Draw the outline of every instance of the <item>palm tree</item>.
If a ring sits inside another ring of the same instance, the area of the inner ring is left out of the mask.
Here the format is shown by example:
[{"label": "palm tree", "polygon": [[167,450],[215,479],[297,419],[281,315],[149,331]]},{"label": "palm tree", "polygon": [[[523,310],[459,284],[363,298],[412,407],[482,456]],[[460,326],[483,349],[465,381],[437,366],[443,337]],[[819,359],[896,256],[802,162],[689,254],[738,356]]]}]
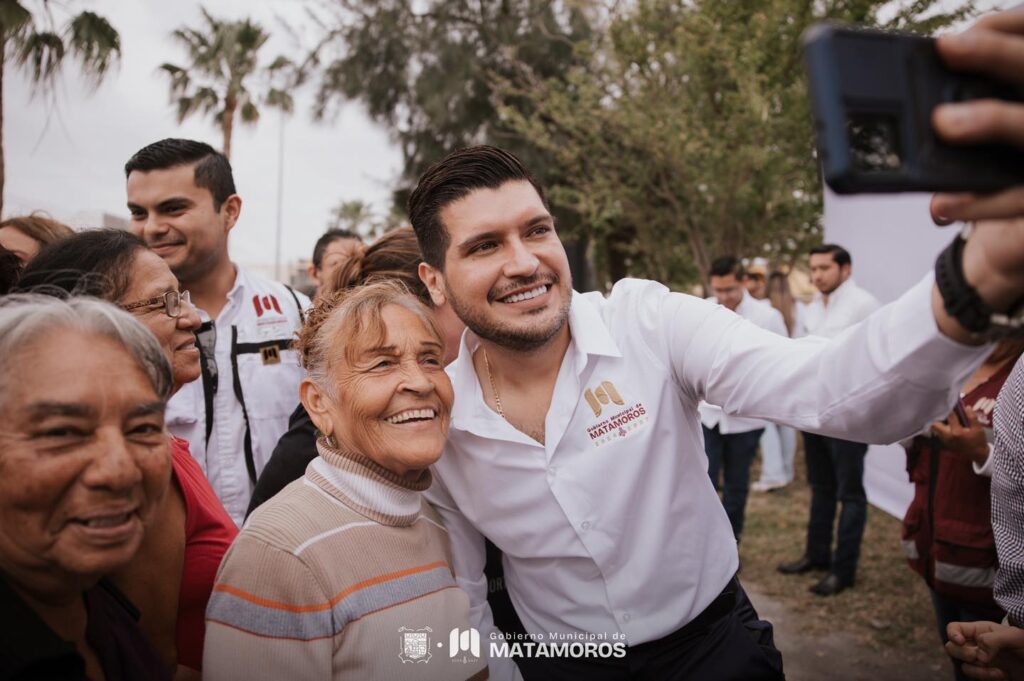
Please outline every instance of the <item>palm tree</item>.
[{"label": "palm tree", "polygon": [[364,227],[369,227],[373,231],[375,219],[372,207],[368,203],[358,200],[342,200],[332,209],[328,223],[328,229],[343,229],[361,234]]},{"label": "palm tree", "polygon": [[79,63],[82,74],[97,86],[113,64],[119,61],[121,55],[120,36],[107,19],[87,10],[70,17],[60,28],[52,11],[55,4],[41,0],[35,15],[20,0],[0,0],[0,211],[2,211],[5,174],[3,138],[3,81],[8,61],[23,69],[32,82],[37,93],[55,96],[54,86],[66,56],[69,51]]},{"label": "palm tree", "polygon": [[[160,68],[169,75],[171,100],[177,107],[177,116],[179,124],[197,111],[212,115],[221,132],[223,140],[222,152],[230,159],[232,135],[236,114],[244,124],[254,124],[259,120],[258,98],[246,85],[258,71],[258,52],[270,36],[261,25],[250,19],[233,21],[214,18],[205,8],[200,8],[205,25],[200,28],[180,27],[171,36],[184,46],[188,54],[189,64],[183,67],[165,62]],[[287,110],[291,108],[292,100],[286,90],[270,87],[263,97],[264,103]],[[279,58],[264,70],[271,74],[291,64]]]}]

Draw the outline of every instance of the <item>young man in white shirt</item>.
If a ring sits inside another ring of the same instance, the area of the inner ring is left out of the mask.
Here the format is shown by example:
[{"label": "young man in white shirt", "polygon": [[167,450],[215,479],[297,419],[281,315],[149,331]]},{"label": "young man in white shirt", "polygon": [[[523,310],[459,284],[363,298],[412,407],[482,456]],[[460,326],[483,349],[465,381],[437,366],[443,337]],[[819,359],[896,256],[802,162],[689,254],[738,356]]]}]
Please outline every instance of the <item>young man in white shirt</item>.
[{"label": "young man in white shirt", "polygon": [[[724,478],[722,489],[722,502],[728,516],[736,541],[740,540],[744,524],[745,508],[750,486],[750,469],[756,454],[758,443],[767,425],[765,421],[727,415],[717,406],[701,401],[699,408],[708,463],[708,472],[714,486],[718,491],[720,473]],[[713,297],[709,298],[762,328],[783,336],[787,335],[784,319],[778,310],[754,298],[749,291],[748,275],[739,259],[734,256],[723,256],[712,262],[709,272],[709,282]]]},{"label": "young man in white shirt", "polygon": [[[820,596],[835,595],[854,584],[860,548],[867,517],[867,500],[863,484],[864,460],[868,444],[803,432],[808,482],[812,491],[805,554],[795,561],[779,565],[778,570],[784,574],[803,574],[816,570],[828,571],[822,579],[810,587],[810,591]],[[805,317],[807,333],[831,339],[866,318],[880,306],[876,298],[856,285],[852,278],[852,260],[847,250],[835,244],[825,244],[810,251],[811,282],[820,291],[808,307]],[[832,547],[836,507],[841,503],[834,553]]]},{"label": "young man in white shirt", "polygon": [[[769,419],[834,436],[889,443],[910,434],[927,420],[947,415],[961,383],[990,352],[985,340],[1020,328],[1024,290],[1024,186],[989,195],[936,195],[931,206],[935,221],[978,220],[973,231],[956,238],[937,261],[936,281],[929,275],[899,299],[836,339],[787,339],[759,328],[714,304],[670,291],[655,282],[621,280],[608,295],[571,293],[567,260],[538,186],[513,156],[496,149],[476,147],[454,153],[428,170],[409,199],[409,214],[425,259],[420,272],[436,303],[448,300],[468,326],[456,361],[449,367],[456,393],[449,443],[427,495],[442,515],[453,546],[453,570],[469,597],[481,641],[491,643],[491,679],[515,678],[516,670],[496,650],[483,570],[485,534],[502,551],[509,594],[534,645],[553,635],[627,643],[626,657],[593,655],[519,658],[525,679],[752,681],[781,678],[781,659],[771,642],[771,626],[759,620],[733,576],[739,562],[730,526],[707,475],[696,408],[700,398],[721,405],[727,413]],[[943,105],[933,115],[933,127],[942,139],[990,142],[1024,140],[1024,121],[1011,103],[990,100]],[[953,65],[989,73],[1022,73],[1024,44],[1011,20],[963,40],[940,38],[939,53]],[[1023,49],[1002,49],[1008,40]]]},{"label": "young man in white shirt", "polygon": [[231,166],[226,157],[205,143],[183,139],[165,139],[140,149],[125,165],[128,208],[131,214],[130,229],[167,262],[184,290],[189,290],[203,322],[196,336],[201,355],[202,378],[181,388],[169,402],[165,418],[170,432],[188,441],[191,450],[232,519],[241,526],[257,478],[287,426],[289,416],[298,403],[298,385],[304,374],[291,347],[295,330],[301,326],[303,311],[310,303],[304,295],[234,264],[228,254],[228,235],[239,217],[242,201],[235,188]]}]

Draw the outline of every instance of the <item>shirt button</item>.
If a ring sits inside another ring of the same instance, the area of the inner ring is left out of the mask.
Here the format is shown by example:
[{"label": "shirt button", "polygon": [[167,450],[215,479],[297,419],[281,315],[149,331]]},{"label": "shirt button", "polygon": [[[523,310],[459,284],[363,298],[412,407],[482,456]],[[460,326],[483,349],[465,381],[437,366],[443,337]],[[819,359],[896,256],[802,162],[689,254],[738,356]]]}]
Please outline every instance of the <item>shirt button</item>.
[{"label": "shirt button", "polygon": [[624,613],[622,618],[624,622],[628,622],[632,619],[630,613]]},{"label": "shirt button", "polygon": [[583,521],[580,526],[582,530],[586,531],[590,529],[591,523],[588,521]]}]

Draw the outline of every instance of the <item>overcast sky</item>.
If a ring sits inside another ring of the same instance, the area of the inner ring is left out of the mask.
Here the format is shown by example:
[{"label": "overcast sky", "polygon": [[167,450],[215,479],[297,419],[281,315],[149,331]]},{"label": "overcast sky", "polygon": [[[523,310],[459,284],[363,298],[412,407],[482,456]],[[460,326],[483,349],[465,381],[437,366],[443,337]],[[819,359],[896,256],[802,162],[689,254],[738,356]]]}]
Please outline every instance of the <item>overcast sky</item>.
[{"label": "overcast sky", "polygon": [[[193,117],[180,126],[169,103],[167,78],[156,70],[162,62],[185,63],[185,51],[168,37],[171,30],[185,24],[200,26],[199,2],[192,0],[80,0],[59,6],[91,10],[106,17],[121,32],[122,62],[97,89],[83,84],[75,68],[67,68],[59,86],[56,110],[31,92],[29,85],[9,68],[5,85],[6,215],[41,209],[80,228],[96,221],[102,211],[126,217],[123,165],[143,145],[170,135],[200,139],[220,148],[222,137],[209,119]],[[282,248],[284,261],[308,258],[316,237],[323,231],[331,208],[341,200],[361,199],[372,203],[382,214],[390,204],[390,189],[401,168],[401,155],[384,130],[371,123],[357,104],[347,104],[335,122],[313,123],[309,114],[312,93],[299,91],[295,115],[288,120],[285,130],[284,236]],[[274,259],[277,192],[279,113],[266,109],[256,127],[235,125],[232,158],[237,188],[243,199],[243,214],[231,237],[232,258],[241,263],[271,265]],[[300,0],[209,0],[205,5],[216,17],[253,17],[273,34],[260,53],[265,64],[282,52],[298,59],[301,55],[276,17],[302,21],[304,3]]]},{"label": "overcast sky", "polygon": [[[29,85],[9,68],[5,86],[6,216],[40,209],[79,228],[94,225],[103,211],[126,217],[122,164],[143,145],[171,135],[204,140],[219,148],[222,137],[209,119],[195,117],[178,126],[168,98],[168,79],[157,69],[162,62],[185,63],[185,51],[169,38],[170,31],[184,24],[200,26],[198,0],[77,0],[59,5],[55,14],[64,18],[61,7],[92,10],[108,18],[122,34],[122,64],[96,89],[83,83],[71,63],[60,81],[55,108],[32,94]],[[312,123],[309,113],[312,94],[307,90],[298,92],[296,112],[285,127],[283,262],[307,259],[333,208],[341,200],[360,199],[371,203],[383,215],[390,204],[390,190],[401,169],[400,153],[385,131],[369,121],[358,104],[346,104],[335,122]],[[232,258],[243,264],[271,266],[274,260],[277,193],[279,113],[267,109],[257,127],[235,126],[232,161],[238,190],[244,201],[242,216],[231,237]],[[254,17],[273,35],[261,52],[264,65],[281,52],[297,59],[303,56],[279,19],[303,25],[305,0],[210,0],[205,4],[216,17]],[[1008,3],[980,0],[984,9]]]}]

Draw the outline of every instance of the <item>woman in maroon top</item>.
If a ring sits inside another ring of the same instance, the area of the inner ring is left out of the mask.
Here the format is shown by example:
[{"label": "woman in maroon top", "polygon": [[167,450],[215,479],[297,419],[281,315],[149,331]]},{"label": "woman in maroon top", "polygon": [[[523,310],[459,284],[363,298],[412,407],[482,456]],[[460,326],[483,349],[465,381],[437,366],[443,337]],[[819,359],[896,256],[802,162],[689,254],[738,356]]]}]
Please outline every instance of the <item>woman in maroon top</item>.
[{"label": "woman in maroon top", "polygon": [[[989,462],[992,420],[997,394],[1024,349],[1022,341],[1003,341],[963,386],[962,414],[952,413],[946,421],[933,424],[928,435],[915,437],[908,449],[907,466],[910,479],[915,485],[915,496],[905,516],[903,527],[903,546],[911,567],[924,578],[930,588],[941,639],[946,642],[946,625],[952,621],[1002,620],[1004,614],[994,601],[992,589],[997,560],[990,515],[990,479]],[[964,679],[958,663],[954,662],[954,678]],[[960,421],[964,416],[968,420],[965,426]]]},{"label": "woman in maroon top", "polygon": [[[173,483],[157,512],[157,520],[147,531],[141,547],[132,561],[111,576],[141,612],[141,624],[179,681],[200,678],[206,607],[220,561],[238,531],[190,454],[185,440],[171,438]],[[171,364],[175,391],[201,374],[194,333],[201,321],[186,292],[178,291],[178,282],[162,258],[148,250],[140,239],[122,230],[88,230],[44,249],[23,273],[19,288],[55,289],[105,298],[130,312],[155,336]]]}]

